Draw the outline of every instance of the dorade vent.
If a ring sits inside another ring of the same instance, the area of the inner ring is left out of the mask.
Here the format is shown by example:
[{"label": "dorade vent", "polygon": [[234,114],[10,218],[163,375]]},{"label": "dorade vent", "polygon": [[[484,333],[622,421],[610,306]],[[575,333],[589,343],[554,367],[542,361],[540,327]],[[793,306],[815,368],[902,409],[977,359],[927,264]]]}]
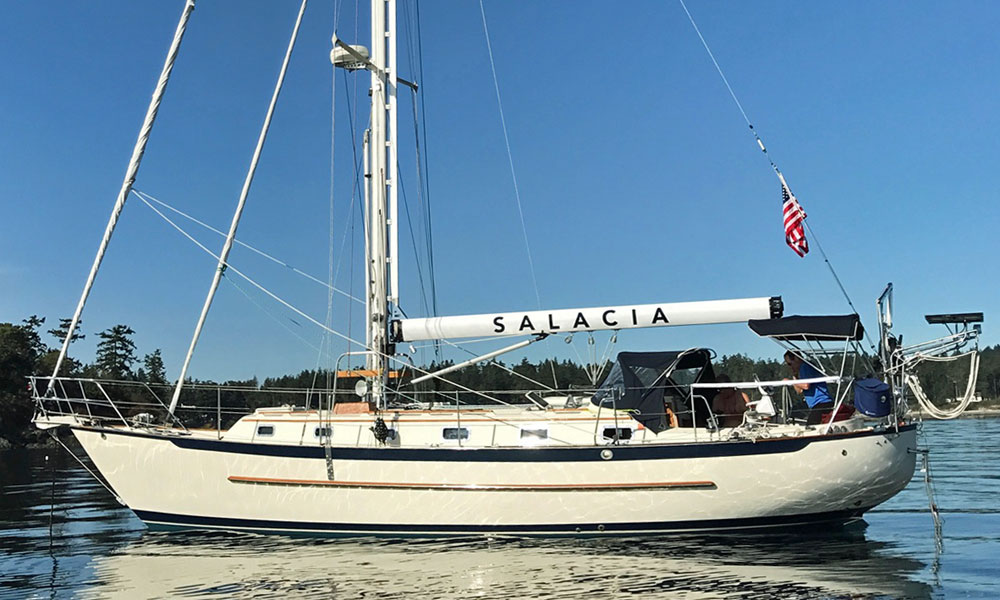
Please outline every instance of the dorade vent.
[{"label": "dorade vent", "polygon": [[628,427],[620,427],[616,428],[613,427],[609,428],[604,428],[602,435],[606,440],[631,440],[634,431]]},{"label": "dorade vent", "polygon": [[258,425],[257,430],[257,436],[273,436],[275,431],[274,425]]},{"label": "dorade vent", "polygon": [[324,437],[328,438],[332,436],[332,427],[328,426],[323,426],[314,428],[314,437],[319,438]]},{"label": "dorade vent", "polygon": [[444,440],[468,440],[470,434],[468,428],[451,427],[447,427],[442,429],[442,436]]}]

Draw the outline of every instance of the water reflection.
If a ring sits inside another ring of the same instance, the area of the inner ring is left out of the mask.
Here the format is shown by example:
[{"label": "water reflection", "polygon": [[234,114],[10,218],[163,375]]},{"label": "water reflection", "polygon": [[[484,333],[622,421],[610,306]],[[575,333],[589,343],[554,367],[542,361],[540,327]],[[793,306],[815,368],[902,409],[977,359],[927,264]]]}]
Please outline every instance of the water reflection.
[{"label": "water reflection", "polygon": [[548,540],[512,539],[473,539],[446,541],[414,541],[370,539],[324,540],[259,536],[250,534],[148,533],[92,561],[92,582],[80,595],[94,597],[281,597],[376,596],[380,598],[437,597],[526,597],[567,598],[661,594],[698,598],[931,598],[931,587],[910,578],[926,565],[894,554],[888,545],[866,539],[863,530],[824,535],[680,537],[667,540],[618,539]]}]

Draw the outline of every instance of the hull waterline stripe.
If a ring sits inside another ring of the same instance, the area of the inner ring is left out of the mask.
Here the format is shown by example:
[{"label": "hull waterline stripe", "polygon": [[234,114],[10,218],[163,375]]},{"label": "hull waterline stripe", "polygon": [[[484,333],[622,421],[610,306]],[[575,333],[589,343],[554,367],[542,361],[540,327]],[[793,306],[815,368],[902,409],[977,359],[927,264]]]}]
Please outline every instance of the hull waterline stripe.
[{"label": "hull waterline stripe", "polygon": [[653,522],[591,523],[486,525],[463,524],[404,524],[277,521],[268,520],[181,515],[134,509],[135,514],[149,526],[158,529],[214,529],[300,535],[325,535],[439,536],[484,535],[492,534],[557,536],[562,535],[630,535],[645,533],[739,530],[792,527],[811,525],[841,525],[859,519],[870,507],[856,509],[797,515],[787,515],[743,518]]},{"label": "hull waterline stripe", "polygon": [[377,489],[433,490],[450,491],[527,491],[531,492],[546,491],[570,492],[575,491],[622,491],[676,489],[717,489],[716,483],[709,481],[678,482],[622,483],[592,484],[452,484],[373,482],[283,479],[229,476],[228,480],[234,483],[303,487],[323,487],[346,488]]}]

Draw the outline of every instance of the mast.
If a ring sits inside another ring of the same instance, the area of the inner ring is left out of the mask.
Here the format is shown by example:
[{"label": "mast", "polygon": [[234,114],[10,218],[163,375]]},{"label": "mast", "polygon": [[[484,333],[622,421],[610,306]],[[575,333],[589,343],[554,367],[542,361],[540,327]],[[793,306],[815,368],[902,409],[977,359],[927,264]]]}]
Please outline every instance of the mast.
[{"label": "mast", "polygon": [[371,61],[371,131],[369,140],[370,208],[368,215],[369,244],[368,255],[369,296],[367,321],[369,348],[372,352],[367,356],[367,368],[375,373],[372,389],[375,400],[384,400],[384,385],[387,377],[388,355],[392,354],[388,339],[388,324],[390,316],[390,304],[398,304],[397,215],[396,53],[396,0],[372,0],[371,35],[372,40]]},{"label": "mast", "polygon": [[398,194],[397,185],[398,167],[397,144],[397,84],[402,83],[416,89],[416,84],[397,78],[396,37],[396,0],[371,0],[371,49],[343,43],[334,32],[330,59],[333,65],[349,70],[367,69],[370,73],[371,119],[364,138],[365,250],[366,272],[365,284],[366,316],[366,370],[373,373],[370,388],[373,400],[384,403],[389,359],[395,352],[389,334],[390,318],[399,301],[398,254]]}]

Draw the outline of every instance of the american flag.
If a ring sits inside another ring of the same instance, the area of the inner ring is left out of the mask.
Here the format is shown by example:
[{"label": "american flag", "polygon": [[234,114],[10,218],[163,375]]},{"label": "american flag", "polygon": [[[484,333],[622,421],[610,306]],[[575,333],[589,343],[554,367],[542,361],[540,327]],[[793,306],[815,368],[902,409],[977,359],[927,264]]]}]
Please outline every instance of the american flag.
[{"label": "american flag", "polygon": [[801,257],[808,253],[808,244],[804,232],[803,221],[807,216],[795,198],[790,194],[786,185],[782,184],[783,212],[784,227],[787,245]]}]

